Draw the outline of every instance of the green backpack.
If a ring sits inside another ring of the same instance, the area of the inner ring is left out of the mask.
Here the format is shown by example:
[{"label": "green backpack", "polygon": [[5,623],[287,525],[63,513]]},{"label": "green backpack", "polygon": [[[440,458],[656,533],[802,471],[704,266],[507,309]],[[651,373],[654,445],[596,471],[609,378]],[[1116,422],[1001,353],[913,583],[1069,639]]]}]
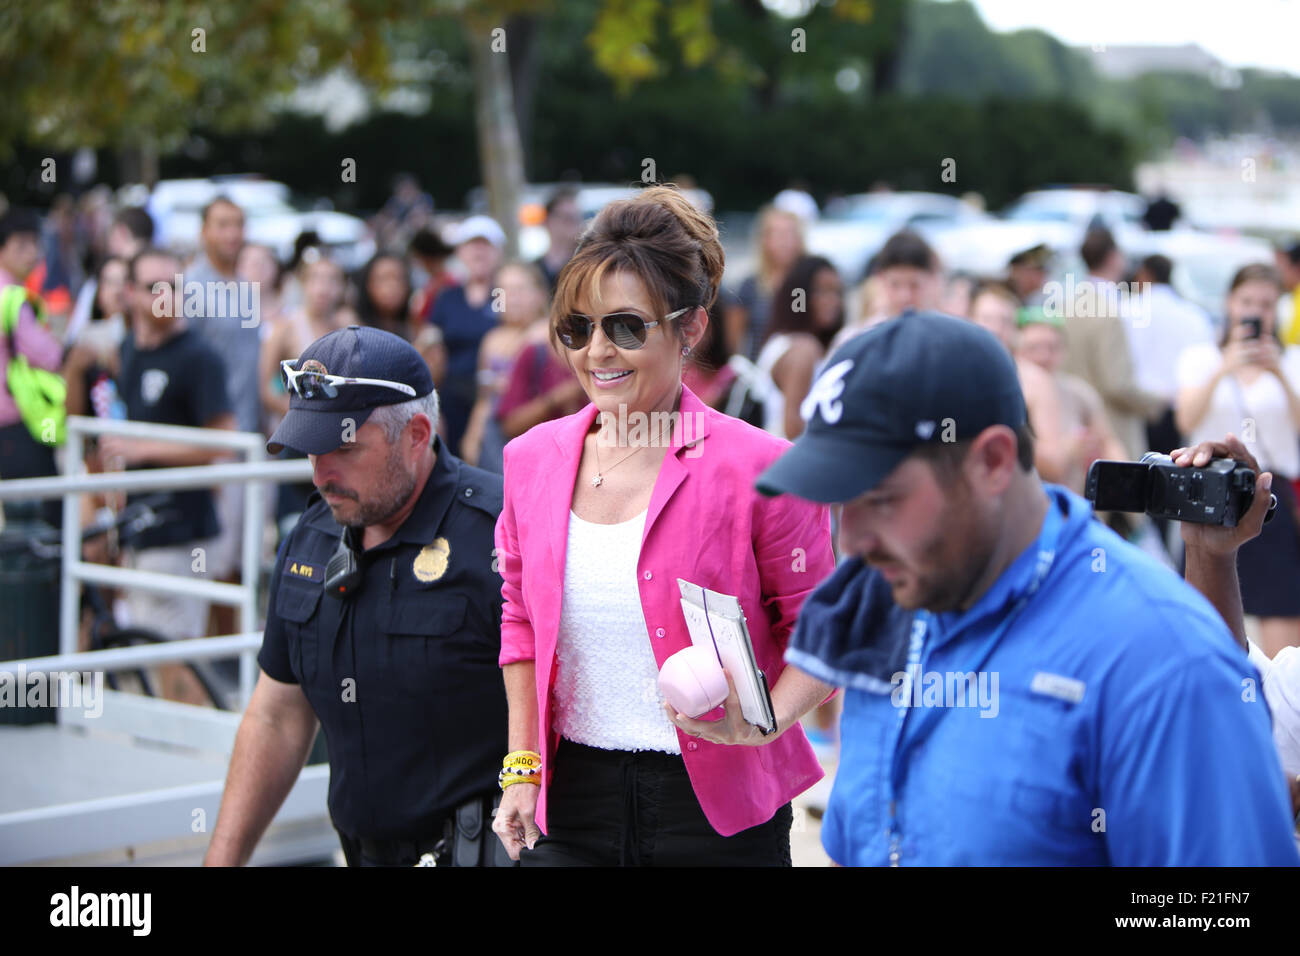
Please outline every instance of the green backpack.
[{"label": "green backpack", "polygon": [[38,296],[32,295],[23,286],[11,285],[0,291],[0,333],[6,337],[10,357],[6,373],[6,384],[24,423],[36,442],[51,446],[63,444],[66,436],[66,385],[60,374],[31,366],[26,356],[20,355],[15,347],[14,334],[22,305],[30,301],[39,322],[46,322],[44,305]]}]

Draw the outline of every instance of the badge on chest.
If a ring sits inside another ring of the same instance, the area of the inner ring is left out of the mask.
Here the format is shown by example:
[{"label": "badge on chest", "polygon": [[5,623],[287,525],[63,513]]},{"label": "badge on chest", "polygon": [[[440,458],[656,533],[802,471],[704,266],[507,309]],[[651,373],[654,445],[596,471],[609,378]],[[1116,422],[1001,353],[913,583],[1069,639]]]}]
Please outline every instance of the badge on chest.
[{"label": "badge on chest", "polygon": [[448,568],[451,549],[449,543],[445,537],[439,536],[429,545],[421,549],[414,559],[412,569],[415,578],[422,583],[430,583],[438,580],[443,577]]}]

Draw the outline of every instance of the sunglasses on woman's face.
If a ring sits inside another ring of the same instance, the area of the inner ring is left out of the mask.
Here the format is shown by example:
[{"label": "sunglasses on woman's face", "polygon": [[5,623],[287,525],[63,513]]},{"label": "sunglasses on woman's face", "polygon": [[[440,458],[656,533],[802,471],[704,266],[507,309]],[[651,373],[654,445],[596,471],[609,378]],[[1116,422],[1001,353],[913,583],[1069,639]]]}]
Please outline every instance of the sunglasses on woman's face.
[{"label": "sunglasses on woman's face", "polygon": [[598,321],[606,338],[620,350],[637,350],[645,346],[648,329],[659,325],[661,321],[670,321],[690,311],[694,307],[685,307],[664,316],[663,320],[647,320],[633,312],[619,312],[608,314],[596,320],[589,316],[578,313],[572,313],[557,321],[556,331],[561,343],[571,350],[580,350],[589,344],[592,332]]}]

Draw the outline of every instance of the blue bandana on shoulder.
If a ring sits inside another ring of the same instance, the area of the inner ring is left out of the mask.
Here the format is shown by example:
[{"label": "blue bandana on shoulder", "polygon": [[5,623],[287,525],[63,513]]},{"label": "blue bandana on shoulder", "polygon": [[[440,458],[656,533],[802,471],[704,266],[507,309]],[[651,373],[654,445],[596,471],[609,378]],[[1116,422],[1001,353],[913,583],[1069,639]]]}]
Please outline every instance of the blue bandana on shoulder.
[{"label": "blue bandana on shoulder", "polygon": [[881,575],[858,558],[848,558],[805,600],[784,658],[815,678],[836,686],[886,694],[893,690],[892,675],[906,670],[909,639],[915,612],[900,608],[893,602],[891,586]]}]

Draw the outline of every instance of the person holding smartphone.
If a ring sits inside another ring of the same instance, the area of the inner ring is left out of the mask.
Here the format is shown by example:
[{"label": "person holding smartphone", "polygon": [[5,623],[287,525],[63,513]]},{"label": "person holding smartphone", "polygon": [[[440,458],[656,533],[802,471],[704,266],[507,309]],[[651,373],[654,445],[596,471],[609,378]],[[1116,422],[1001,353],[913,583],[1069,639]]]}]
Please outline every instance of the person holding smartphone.
[{"label": "person holding smartphone", "polygon": [[1257,538],[1241,546],[1238,560],[1245,613],[1260,617],[1260,646],[1271,657],[1285,646],[1300,646],[1300,590],[1293,585],[1300,576],[1300,524],[1293,480],[1300,476],[1300,347],[1280,345],[1275,324],[1277,302],[1282,290],[1278,273],[1268,264],[1242,266],[1232,279],[1226,301],[1226,321],[1220,345],[1199,344],[1184,349],[1178,361],[1175,421],[1189,445],[1213,440],[1229,432],[1238,435],[1263,468],[1274,475],[1273,489],[1279,500],[1277,514]]}]

